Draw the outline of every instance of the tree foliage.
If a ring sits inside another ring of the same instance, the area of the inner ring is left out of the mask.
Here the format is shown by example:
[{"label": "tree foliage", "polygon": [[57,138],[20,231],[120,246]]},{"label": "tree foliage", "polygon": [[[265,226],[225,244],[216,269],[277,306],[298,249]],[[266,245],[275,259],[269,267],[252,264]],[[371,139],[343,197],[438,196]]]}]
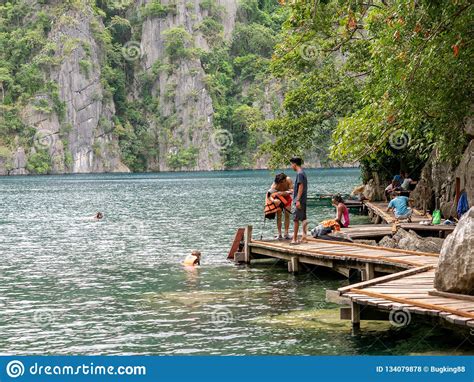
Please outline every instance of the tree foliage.
[{"label": "tree foliage", "polygon": [[[292,13],[284,25],[281,42],[275,51],[272,66],[274,72],[295,85],[286,95],[283,114],[268,124],[268,129],[278,137],[269,149],[274,153],[274,162],[281,162],[285,153],[314,149],[332,133],[331,155],[334,160],[367,162],[382,157],[393,161],[393,149],[398,150],[397,157],[414,155],[423,161],[435,147],[442,156],[454,159],[462,153],[465,142],[464,119],[471,113],[472,97],[471,67],[473,63],[472,44],[473,4],[467,0],[365,1],[299,1],[286,5]],[[407,139],[408,145],[398,146],[400,135]]]}]

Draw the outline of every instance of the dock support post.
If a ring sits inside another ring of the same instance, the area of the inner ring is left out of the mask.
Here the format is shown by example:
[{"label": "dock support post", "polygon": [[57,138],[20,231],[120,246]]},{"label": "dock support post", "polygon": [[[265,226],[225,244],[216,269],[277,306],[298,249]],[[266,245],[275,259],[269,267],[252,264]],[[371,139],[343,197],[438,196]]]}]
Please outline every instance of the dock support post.
[{"label": "dock support post", "polygon": [[248,264],[250,263],[250,249],[249,245],[252,240],[252,234],[253,228],[250,224],[245,228],[244,237],[244,262]]},{"label": "dock support post", "polygon": [[365,281],[373,279],[375,277],[374,264],[370,263],[366,263],[365,270]]},{"label": "dock support post", "polygon": [[351,302],[351,321],[353,329],[359,329],[360,327],[360,305],[352,301]]},{"label": "dock support post", "polygon": [[298,273],[299,271],[299,262],[298,257],[294,256],[292,257],[291,257],[289,262],[288,263],[288,271],[291,273]]}]

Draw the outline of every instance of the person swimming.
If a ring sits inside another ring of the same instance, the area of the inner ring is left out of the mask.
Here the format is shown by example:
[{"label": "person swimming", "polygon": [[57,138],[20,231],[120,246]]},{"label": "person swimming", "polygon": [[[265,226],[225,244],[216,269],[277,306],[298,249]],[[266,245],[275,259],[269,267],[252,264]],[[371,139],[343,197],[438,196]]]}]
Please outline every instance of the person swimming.
[{"label": "person swimming", "polygon": [[103,219],[104,216],[102,212],[97,212],[95,216],[94,215],[94,220],[98,221],[102,219]]},{"label": "person swimming", "polygon": [[194,250],[191,254],[186,257],[183,263],[183,265],[188,266],[199,266],[200,264],[201,256],[201,252],[196,250]]}]

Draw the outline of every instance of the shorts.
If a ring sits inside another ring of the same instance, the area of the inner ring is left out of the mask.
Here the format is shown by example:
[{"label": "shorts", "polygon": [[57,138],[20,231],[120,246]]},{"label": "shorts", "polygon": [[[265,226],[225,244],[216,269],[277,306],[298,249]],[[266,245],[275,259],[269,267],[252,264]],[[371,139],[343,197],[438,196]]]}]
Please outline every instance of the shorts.
[{"label": "shorts", "polygon": [[311,230],[311,235],[315,238],[326,235],[332,232],[332,229],[328,227],[324,227],[322,224],[319,225]]},{"label": "shorts", "polygon": [[412,216],[413,210],[409,208],[407,213],[404,215],[397,215],[395,212],[395,217],[398,219],[407,219]]},{"label": "shorts", "polygon": [[293,205],[292,212],[293,217],[293,221],[303,221],[307,220],[306,209],[306,204],[302,204],[301,202],[301,207],[300,209],[296,208],[296,205]]}]

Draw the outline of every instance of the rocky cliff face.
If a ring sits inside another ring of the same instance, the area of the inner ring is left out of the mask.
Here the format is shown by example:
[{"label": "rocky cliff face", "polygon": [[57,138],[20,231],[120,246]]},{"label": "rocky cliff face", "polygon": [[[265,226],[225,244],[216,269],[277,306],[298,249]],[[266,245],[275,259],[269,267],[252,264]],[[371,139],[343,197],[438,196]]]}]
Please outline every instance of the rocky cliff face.
[{"label": "rocky cliff face", "polygon": [[[181,0],[176,2],[162,1],[163,6],[173,7],[173,11],[167,13],[166,18],[156,15],[148,16],[143,24],[141,45],[143,70],[149,73],[159,66],[166,66],[167,70],[160,70],[153,84],[152,93],[158,100],[161,120],[153,120],[150,127],[159,134],[159,154],[157,160],[149,163],[149,170],[165,171],[171,169],[169,159],[186,151],[191,153],[191,160],[183,166],[187,169],[196,170],[222,169],[218,132],[213,127],[214,110],[211,98],[205,84],[205,73],[198,55],[192,51],[198,49],[209,51],[209,44],[199,28],[205,18],[209,16],[211,10],[203,8],[200,0],[187,1]],[[221,21],[223,25],[225,38],[229,40],[234,26],[237,2],[233,0],[223,0],[218,3],[222,8]],[[182,35],[184,52],[174,57],[171,49],[166,50],[167,39],[180,38],[178,33]],[[173,37],[170,32],[174,32],[178,35]],[[143,5],[150,4],[146,0]]]},{"label": "rocky cliff face", "polygon": [[[21,119],[27,127],[34,129],[33,145],[28,147],[18,144],[10,157],[0,161],[0,173],[14,175],[30,173],[27,164],[29,157],[33,157],[41,151],[46,151],[51,159],[49,173],[76,173],[128,171],[127,167],[122,164],[118,147],[118,138],[113,134],[114,126],[112,120],[115,110],[113,102],[104,97],[104,90],[100,80],[103,55],[93,36],[93,28],[104,29],[100,19],[94,15],[90,6],[84,4],[80,7],[64,8],[58,18],[54,22],[48,37],[51,51],[50,64],[44,67],[44,75],[47,81],[57,86],[57,99],[52,98],[51,93],[36,94],[21,111]],[[50,10],[55,10],[53,5]]]},{"label": "rocky cliff face", "polygon": [[[20,0],[9,5],[19,16],[7,20],[8,38],[0,38],[1,45],[21,34],[31,45],[21,43],[6,55],[12,57],[16,50],[26,49],[19,63],[11,62],[4,66],[0,55],[0,94],[4,100],[6,91],[7,105],[0,104],[2,112],[15,109],[15,122],[8,121],[11,115],[0,113],[0,175],[143,171],[192,170],[210,170],[228,168],[266,168],[268,158],[257,155],[259,146],[272,138],[267,134],[251,129],[251,123],[273,118],[283,100],[284,87],[268,73],[274,34],[278,33],[283,18],[271,16],[280,9],[278,3],[263,3],[252,0],[130,0],[104,1],[80,0],[65,2],[54,0]],[[307,165],[318,167],[323,165],[317,155],[308,155]],[[22,75],[23,66],[32,81],[38,80],[42,85],[29,87]],[[13,96],[13,83],[23,90]]]},{"label": "rocky cliff face", "polygon": [[420,180],[411,196],[415,199],[416,207],[421,208],[425,207],[430,210],[437,208],[441,210],[442,215],[447,218],[452,216],[457,218],[455,200],[455,191],[456,178],[460,179],[460,190],[466,190],[470,206],[474,204],[474,139],[470,141],[464,152],[458,165],[454,166],[444,162],[437,160],[435,152],[422,171]]}]

